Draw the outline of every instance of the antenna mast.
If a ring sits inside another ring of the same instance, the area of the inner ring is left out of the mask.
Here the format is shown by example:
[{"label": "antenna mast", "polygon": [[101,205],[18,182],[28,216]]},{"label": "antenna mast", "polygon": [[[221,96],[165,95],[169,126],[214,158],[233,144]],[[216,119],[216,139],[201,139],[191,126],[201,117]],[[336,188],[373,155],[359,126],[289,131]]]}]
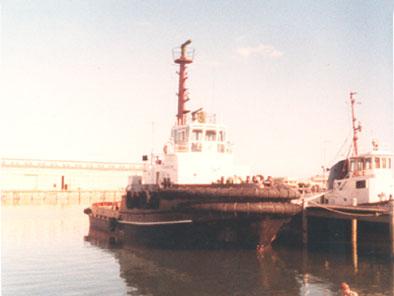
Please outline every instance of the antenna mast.
[{"label": "antenna mast", "polygon": [[179,77],[178,99],[178,103],[177,124],[180,125],[184,125],[186,122],[186,115],[189,111],[185,109],[185,104],[189,99],[187,93],[187,89],[185,85],[185,82],[187,78],[186,65],[193,62],[192,58],[194,57],[188,55],[186,51],[186,47],[191,43],[191,40],[189,39],[181,45],[180,50],[180,56],[173,61],[179,65],[179,73],[178,71]]},{"label": "antenna mast", "polygon": [[357,133],[360,132],[361,132],[361,126],[359,122],[357,127],[356,125],[355,110],[354,106],[355,102],[355,98],[353,97],[358,93],[354,92],[350,92],[350,99],[351,105],[352,119],[353,137],[353,149],[354,147],[353,155],[357,157],[358,155],[358,147],[357,140],[358,142],[358,137]]}]

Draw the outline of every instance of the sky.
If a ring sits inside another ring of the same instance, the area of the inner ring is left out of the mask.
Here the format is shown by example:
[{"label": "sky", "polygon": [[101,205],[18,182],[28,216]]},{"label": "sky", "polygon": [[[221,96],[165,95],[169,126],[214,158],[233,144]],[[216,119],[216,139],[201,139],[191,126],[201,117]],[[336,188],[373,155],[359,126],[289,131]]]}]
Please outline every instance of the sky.
[{"label": "sky", "polygon": [[168,140],[177,110],[177,68],[173,61],[172,50],[190,38],[195,51],[194,62],[188,67],[189,109],[203,108],[216,115],[228,127],[228,134],[234,145],[234,157],[236,162],[264,175],[306,177],[321,173],[321,166],[329,166],[346,155],[351,143],[350,91],[357,92],[356,116],[364,128],[360,136],[360,151],[370,150],[371,139],[378,139],[381,147],[394,152],[393,61],[393,1],[191,1],[144,1],[2,0],[1,5],[1,30],[0,157],[121,162],[139,162],[143,154],[162,151],[163,144]]}]

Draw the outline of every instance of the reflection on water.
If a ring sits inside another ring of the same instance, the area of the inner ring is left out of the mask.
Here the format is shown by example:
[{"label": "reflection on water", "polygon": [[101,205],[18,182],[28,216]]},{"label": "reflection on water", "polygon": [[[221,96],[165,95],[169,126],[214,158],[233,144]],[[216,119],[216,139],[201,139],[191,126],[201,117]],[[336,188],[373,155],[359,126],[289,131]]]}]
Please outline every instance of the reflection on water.
[{"label": "reflection on water", "polygon": [[120,263],[121,276],[125,278],[127,283],[137,285],[143,295],[163,295],[162,293],[170,295],[262,295],[266,294],[275,295],[297,295],[300,290],[300,284],[290,270],[283,269],[280,262],[276,262],[272,260],[256,260],[255,252],[245,251],[199,251],[127,250],[123,249],[115,254]]},{"label": "reflection on water", "polygon": [[338,295],[338,284],[343,281],[348,281],[354,289],[362,295],[394,295],[393,282],[393,262],[384,258],[360,256],[357,269],[354,268],[351,254],[346,255],[324,251],[305,252],[301,250],[278,247],[262,256],[257,255],[255,251],[245,250],[170,250],[124,247],[109,247],[104,236],[92,235],[87,242],[83,237],[88,234],[88,218],[82,213],[83,208],[76,206],[67,207],[47,206],[28,206],[24,207],[2,207],[2,295],[219,295]]},{"label": "reflection on water", "polygon": [[84,241],[83,236],[88,232],[88,223],[82,212],[84,208],[77,206],[68,207],[46,206],[32,206],[6,207],[1,208],[2,218],[2,271],[1,275],[2,289],[2,295],[120,295],[125,294],[126,286],[123,279],[119,277],[119,267],[114,258],[112,253],[99,249]]}]

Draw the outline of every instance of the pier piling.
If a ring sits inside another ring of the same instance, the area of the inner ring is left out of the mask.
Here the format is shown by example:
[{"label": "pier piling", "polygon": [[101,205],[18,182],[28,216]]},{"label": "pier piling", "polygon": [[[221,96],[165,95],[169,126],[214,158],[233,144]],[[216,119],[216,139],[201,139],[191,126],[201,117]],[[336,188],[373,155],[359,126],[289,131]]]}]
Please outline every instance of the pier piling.
[{"label": "pier piling", "polygon": [[[358,223],[357,219],[352,219],[351,222],[351,234],[352,246],[352,250],[353,264],[355,272],[357,273],[358,269]],[[357,206],[357,199],[354,198],[352,204],[353,206]]]},{"label": "pier piling", "polygon": [[308,227],[307,210],[307,203],[304,199],[302,205],[303,206],[302,215],[302,242],[304,246],[307,246],[308,242]]},{"label": "pier piling", "polygon": [[390,244],[390,252],[391,258],[394,258],[394,200],[390,200],[389,203],[389,216],[390,214],[389,226],[390,232],[389,231],[390,238],[389,236]]}]

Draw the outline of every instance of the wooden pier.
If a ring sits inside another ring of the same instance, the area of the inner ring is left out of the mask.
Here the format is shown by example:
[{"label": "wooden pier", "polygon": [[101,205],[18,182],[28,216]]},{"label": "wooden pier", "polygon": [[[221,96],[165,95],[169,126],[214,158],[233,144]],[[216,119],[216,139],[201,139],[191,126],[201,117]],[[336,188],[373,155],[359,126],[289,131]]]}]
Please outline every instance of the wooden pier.
[{"label": "wooden pier", "polygon": [[[373,245],[381,243],[387,246],[390,256],[394,259],[394,199],[382,204],[372,205],[356,205],[348,206],[323,204],[312,201],[305,200],[303,204],[302,221],[302,242],[306,247],[310,242],[309,235],[316,235],[316,232],[324,232],[321,227],[323,224],[333,222],[346,223],[345,231],[349,233],[344,233],[343,237],[347,242],[351,244],[353,256],[355,261],[355,265],[357,265],[358,249],[359,241],[369,239]],[[360,230],[359,224],[369,225],[371,238],[365,237],[365,233]],[[378,241],[375,236],[379,232],[380,237]],[[319,227],[313,227],[313,224],[319,224]],[[330,227],[328,225],[326,229]],[[309,221],[314,219],[314,221]]]}]

